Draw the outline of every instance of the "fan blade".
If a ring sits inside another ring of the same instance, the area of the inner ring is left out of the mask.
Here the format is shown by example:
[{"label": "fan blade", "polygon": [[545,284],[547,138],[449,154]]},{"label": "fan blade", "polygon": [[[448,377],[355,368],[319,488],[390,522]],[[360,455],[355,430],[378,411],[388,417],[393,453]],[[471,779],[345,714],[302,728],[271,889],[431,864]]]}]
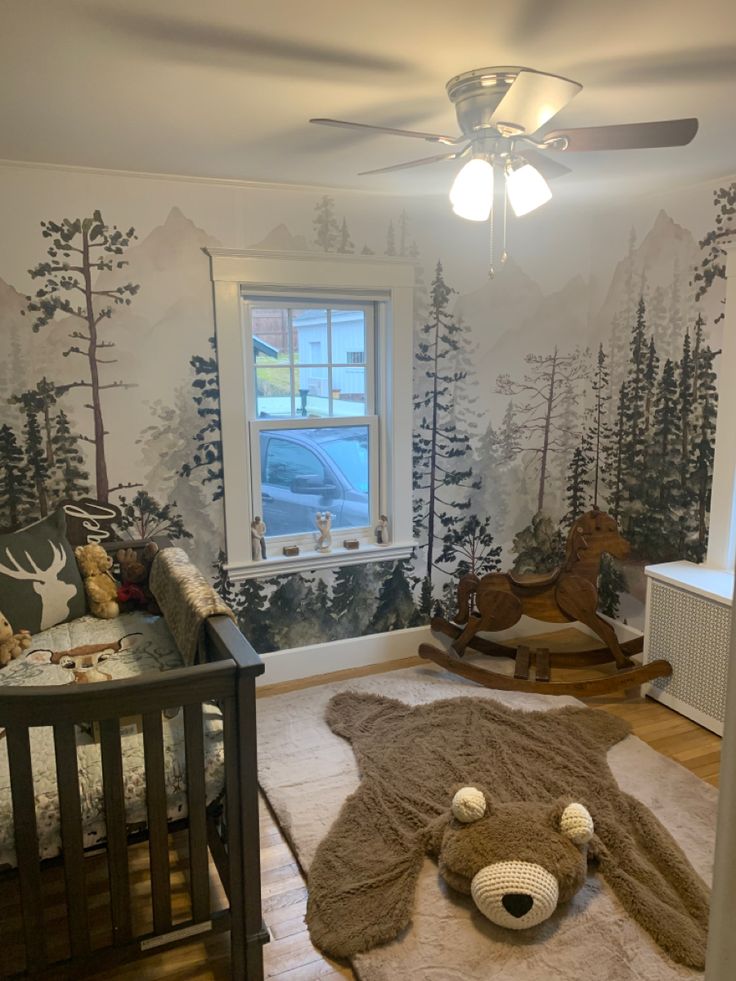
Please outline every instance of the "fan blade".
[{"label": "fan blade", "polygon": [[467,137],[461,136],[455,138],[447,136],[374,125],[326,118],[313,118],[308,121],[315,124],[350,128],[421,139],[431,142],[453,145],[463,142]]},{"label": "fan blade", "polygon": [[543,74],[525,69],[521,70],[494,111],[490,121],[492,125],[497,126],[502,123],[521,128],[528,134],[534,133],[563,108],[583,89],[581,84],[562,77]]},{"label": "fan blade", "polygon": [[[557,130],[544,134],[543,140],[549,149],[568,152],[652,148],[686,145],[692,141],[698,129],[698,121],[695,117],[674,120]],[[554,145],[557,140],[561,141],[559,145]]]},{"label": "fan blade", "polygon": [[540,172],[545,179],[549,181],[567,174],[571,172],[570,168],[560,164],[542,153],[531,150],[524,149],[520,151],[520,156]]},{"label": "fan blade", "polygon": [[424,165],[442,161],[455,159],[463,155],[463,151],[432,155],[428,157],[363,172],[359,172],[359,176],[385,173]]}]

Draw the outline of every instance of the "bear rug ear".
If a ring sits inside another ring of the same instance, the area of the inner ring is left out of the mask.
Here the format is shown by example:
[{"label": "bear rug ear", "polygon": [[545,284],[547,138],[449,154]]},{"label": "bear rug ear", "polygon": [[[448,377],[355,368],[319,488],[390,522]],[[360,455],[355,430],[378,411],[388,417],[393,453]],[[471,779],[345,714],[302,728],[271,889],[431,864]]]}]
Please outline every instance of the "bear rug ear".
[{"label": "bear rug ear", "polygon": [[593,820],[589,812],[582,804],[574,802],[567,805],[561,813],[559,821],[560,831],[574,843],[579,846],[586,844],[592,839],[595,830]]},{"label": "bear rug ear", "polygon": [[475,787],[467,786],[459,789],[455,794],[452,801],[451,809],[453,817],[464,824],[472,823],[480,819],[485,815],[487,808],[487,803],[483,792]]}]

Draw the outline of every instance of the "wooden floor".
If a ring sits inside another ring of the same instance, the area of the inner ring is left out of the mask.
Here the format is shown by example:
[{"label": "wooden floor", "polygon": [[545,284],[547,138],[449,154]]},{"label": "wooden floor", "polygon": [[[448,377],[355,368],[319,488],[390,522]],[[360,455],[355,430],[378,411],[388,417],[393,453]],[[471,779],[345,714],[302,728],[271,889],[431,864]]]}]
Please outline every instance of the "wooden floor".
[{"label": "wooden floor", "polygon": [[[323,979],[354,978],[350,968],[324,958],[312,946],[305,926],[306,888],[298,867],[266,803],[261,800],[261,851],[264,917],[273,938],[264,950],[266,977],[280,981],[312,981]],[[659,752],[676,760],[707,782],[718,786],[720,738],[656,702],[632,693],[586,699],[590,706],[625,718],[631,725],[635,734]],[[104,978],[150,981],[154,979],[225,979],[229,977],[228,934],[176,948],[110,973],[96,975],[100,981]],[[315,677],[304,681],[272,686],[259,690],[260,698],[331,681],[386,671],[385,665]],[[133,848],[132,869],[133,881],[144,895],[146,883],[142,881],[146,861],[145,846],[135,846],[142,850],[138,859]],[[391,663],[391,670],[427,663],[415,658]],[[172,839],[172,863],[182,860],[176,849],[176,841]],[[213,891],[220,891],[214,870],[211,875]],[[184,887],[182,868],[182,896]]]}]

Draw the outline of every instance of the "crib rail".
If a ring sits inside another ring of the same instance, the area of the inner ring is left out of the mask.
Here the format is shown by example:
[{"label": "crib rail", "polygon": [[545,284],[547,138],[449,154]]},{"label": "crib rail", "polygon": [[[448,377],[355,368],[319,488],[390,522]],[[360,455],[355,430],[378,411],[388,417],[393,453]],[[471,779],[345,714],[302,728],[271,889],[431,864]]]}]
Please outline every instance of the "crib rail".
[{"label": "crib rail", "polygon": [[[255,720],[255,676],[264,670],[261,661],[233,624],[224,617],[213,617],[207,628],[208,664],[84,686],[6,688],[0,689],[0,727],[6,731],[26,974],[36,977],[81,977],[85,971],[128,960],[195,934],[231,929],[231,977],[259,981],[262,977],[262,944],[267,938],[261,919]],[[57,777],[68,940],[68,956],[54,962],[48,949],[34,792],[30,731],[37,726],[52,726]],[[75,725],[97,723],[99,728],[112,944],[103,950],[92,946]],[[126,823],[121,722],[125,716],[141,717],[146,787],[146,822],[150,875],[152,931],[136,935],[128,853],[130,829]],[[174,709],[182,710],[186,762],[189,919],[175,924],[173,914],[162,712]],[[221,804],[206,806],[203,705],[216,700],[222,714],[225,790]],[[214,910],[210,892],[208,842],[229,901],[226,909]],[[0,976],[7,978],[12,972],[3,961],[5,952],[0,945]]]}]

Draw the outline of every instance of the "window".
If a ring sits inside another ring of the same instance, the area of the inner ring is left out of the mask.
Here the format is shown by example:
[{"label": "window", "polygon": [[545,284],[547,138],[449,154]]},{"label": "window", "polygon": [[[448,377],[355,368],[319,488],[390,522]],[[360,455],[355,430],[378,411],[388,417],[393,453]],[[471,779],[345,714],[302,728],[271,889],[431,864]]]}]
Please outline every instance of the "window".
[{"label": "window", "polygon": [[[220,384],[228,573],[235,579],[278,574],[285,571],[406,557],[411,553],[411,383],[413,265],[405,261],[312,254],[237,253],[211,249]],[[331,512],[333,547],[329,553],[316,553],[316,514]],[[267,559],[253,558],[249,525],[259,516],[266,524]],[[381,514],[389,515],[391,545],[377,545],[374,531]],[[358,550],[344,548],[346,538],[359,540]],[[299,557],[283,553],[297,545]]]}]

